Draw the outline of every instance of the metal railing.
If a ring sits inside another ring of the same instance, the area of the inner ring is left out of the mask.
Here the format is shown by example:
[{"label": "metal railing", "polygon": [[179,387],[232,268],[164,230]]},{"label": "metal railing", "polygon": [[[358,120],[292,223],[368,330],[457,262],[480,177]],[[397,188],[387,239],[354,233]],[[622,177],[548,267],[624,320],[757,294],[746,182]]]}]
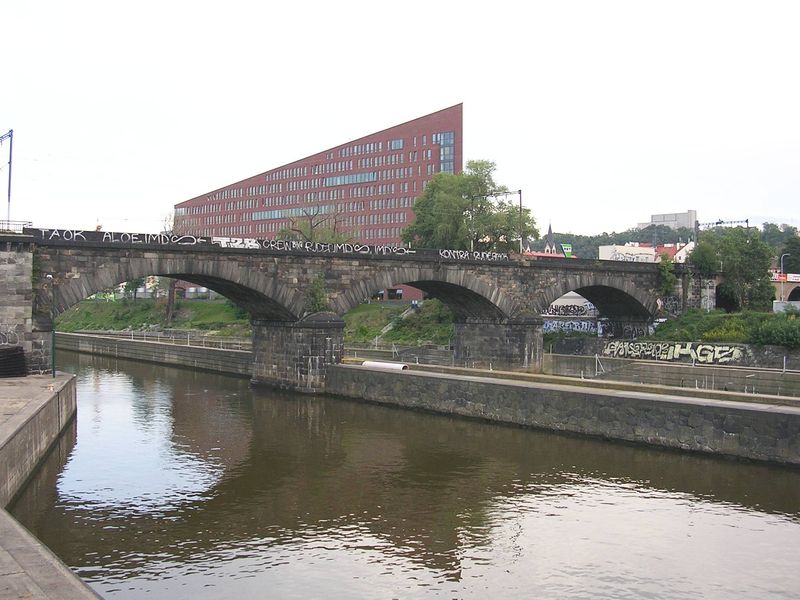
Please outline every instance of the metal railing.
[{"label": "metal railing", "polygon": [[252,343],[251,339],[213,336],[194,331],[169,330],[165,331],[116,331],[94,330],[81,330],[73,333],[110,337],[123,338],[124,339],[198,347],[248,351],[252,351]]},{"label": "metal railing", "polygon": [[28,227],[32,227],[32,222],[24,221],[4,220],[0,220],[0,233],[12,233],[19,234],[23,233],[23,229]]}]

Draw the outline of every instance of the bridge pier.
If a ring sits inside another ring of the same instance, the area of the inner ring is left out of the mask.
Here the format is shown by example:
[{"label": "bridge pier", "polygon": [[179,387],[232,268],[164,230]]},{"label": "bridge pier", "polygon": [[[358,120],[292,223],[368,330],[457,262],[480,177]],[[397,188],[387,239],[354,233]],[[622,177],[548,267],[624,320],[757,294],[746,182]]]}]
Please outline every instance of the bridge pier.
[{"label": "bridge pier", "polygon": [[[52,329],[52,320],[49,316],[50,306],[37,307],[37,303],[41,298],[41,294],[37,294],[34,285],[41,285],[41,282],[35,282],[33,251],[33,240],[30,236],[11,234],[0,234],[0,348],[22,347],[24,353],[26,366],[29,373],[49,371],[51,366],[50,354]],[[45,312],[44,318],[38,313]]]},{"label": "bridge pier", "polygon": [[333,313],[315,313],[299,321],[270,321],[256,320],[252,322],[253,334],[253,367],[252,382],[256,384],[264,384],[276,387],[311,393],[321,392],[324,388],[325,374],[328,365],[341,363],[344,345],[343,341],[344,323],[342,319]]},{"label": "bridge pier", "polygon": [[521,318],[499,320],[493,319],[468,319],[464,322],[454,323],[454,356],[456,365],[464,365],[497,369],[518,370],[522,369],[533,372],[541,372],[543,348],[542,334],[543,320],[539,317],[525,317]]}]

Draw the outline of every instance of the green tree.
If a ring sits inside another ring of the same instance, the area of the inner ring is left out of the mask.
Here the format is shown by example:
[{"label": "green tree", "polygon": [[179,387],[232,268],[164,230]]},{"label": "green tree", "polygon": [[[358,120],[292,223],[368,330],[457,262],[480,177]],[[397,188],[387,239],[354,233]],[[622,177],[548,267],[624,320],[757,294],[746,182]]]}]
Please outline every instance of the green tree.
[{"label": "green tree", "polygon": [[663,295],[670,295],[674,289],[677,282],[677,277],[674,271],[674,264],[672,258],[666,253],[661,255],[658,265],[659,277],[659,289]]},{"label": "green tree", "polygon": [[789,254],[789,256],[784,257],[783,266],[785,272],[800,274],[800,236],[796,235],[787,240],[787,241],[778,254],[779,261],[782,254]]},{"label": "green tree", "polygon": [[793,238],[797,237],[798,233],[797,229],[793,226],[786,224],[779,225],[767,222],[762,224],[761,239],[772,248],[776,255],[780,249]]},{"label": "green tree", "polygon": [[702,274],[707,274],[712,265],[719,265],[719,269],[724,279],[718,290],[722,305],[732,310],[768,310],[775,293],[770,282],[769,269],[773,254],[769,246],[761,240],[758,230],[738,227],[704,232],[698,247],[708,245],[711,250],[703,248],[702,260],[693,256],[692,262]]},{"label": "green tree", "polygon": [[720,270],[720,260],[714,243],[707,237],[705,237],[696,244],[694,249],[687,260],[701,276],[710,277],[715,274]]},{"label": "green tree", "polygon": [[440,173],[434,176],[414,205],[415,221],[402,232],[403,241],[416,247],[443,248],[483,251],[508,251],[519,247],[520,233],[525,238],[538,238],[539,234],[533,217],[528,209],[521,209],[506,198],[495,196],[509,191],[506,187],[497,184],[494,180],[495,163],[483,160],[468,161],[466,170],[460,174]]},{"label": "green tree", "polygon": [[302,215],[291,220],[291,224],[277,233],[276,239],[295,240],[320,243],[345,243],[353,240],[353,232],[344,226],[344,219],[339,213],[326,211],[320,206],[315,206],[304,210]]},{"label": "green tree", "polygon": [[131,297],[135,301],[137,298],[138,289],[144,287],[145,283],[145,279],[142,277],[125,282],[124,289],[126,296]]}]

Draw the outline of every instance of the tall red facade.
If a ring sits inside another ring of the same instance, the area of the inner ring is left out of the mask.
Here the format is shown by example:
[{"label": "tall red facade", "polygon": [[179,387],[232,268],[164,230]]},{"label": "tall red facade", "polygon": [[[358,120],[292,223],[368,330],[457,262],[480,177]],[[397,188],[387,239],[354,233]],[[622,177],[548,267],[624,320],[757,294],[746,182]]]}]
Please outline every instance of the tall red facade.
[{"label": "tall red facade", "polygon": [[422,193],[428,181],[438,172],[459,173],[462,169],[463,107],[459,104],[329,149],[188,200],[175,206],[175,225],[181,231],[210,236],[245,237],[272,239],[280,230],[315,226],[320,223],[346,233],[355,240],[370,244],[399,244],[401,232],[413,219],[413,203]]}]

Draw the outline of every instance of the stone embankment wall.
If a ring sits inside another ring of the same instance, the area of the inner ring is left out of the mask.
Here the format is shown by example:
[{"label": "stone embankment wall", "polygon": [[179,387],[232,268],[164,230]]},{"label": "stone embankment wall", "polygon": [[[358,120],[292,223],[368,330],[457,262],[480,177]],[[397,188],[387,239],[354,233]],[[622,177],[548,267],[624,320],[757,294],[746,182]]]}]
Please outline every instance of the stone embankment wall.
[{"label": "stone embankment wall", "polygon": [[747,367],[727,366],[695,366],[688,364],[589,356],[549,354],[544,356],[543,374],[594,379],[660,385],[687,388],[736,392],[747,394],[775,395],[800,397],[800,371],[767,370]]},{"label": "stone embankment wall", "polygon": [[109,356],[205,370],[245,376],[251,376],[253,362],[252,353],[248,351],[231,350],[167,344],[154,342],[101,337],[94,335],[67,333],[58,333],[56,337],[57,349]]},{"label": "stone embankment wall", "polygon": [[506,423],[701,452],[800,465],[800,408],[793,407],[700,399],[626,391],[590,390],[575,386],[502,381],[473,377],[386,370],[341,365],[329,368],[326,393],[380,403]]},{"label": "stone embankment wall", "polygon": [[[0,508],[6,507],[34,470],[47,451],[76,412],[76,389],[74,376],[60,376],[52,380],[53,390],[44,392],[41,401],[18,401],[25,404],[19,412],[15,412],[12,417],[0,424]],[[34,386],[32,378],[29,385]]]}]

